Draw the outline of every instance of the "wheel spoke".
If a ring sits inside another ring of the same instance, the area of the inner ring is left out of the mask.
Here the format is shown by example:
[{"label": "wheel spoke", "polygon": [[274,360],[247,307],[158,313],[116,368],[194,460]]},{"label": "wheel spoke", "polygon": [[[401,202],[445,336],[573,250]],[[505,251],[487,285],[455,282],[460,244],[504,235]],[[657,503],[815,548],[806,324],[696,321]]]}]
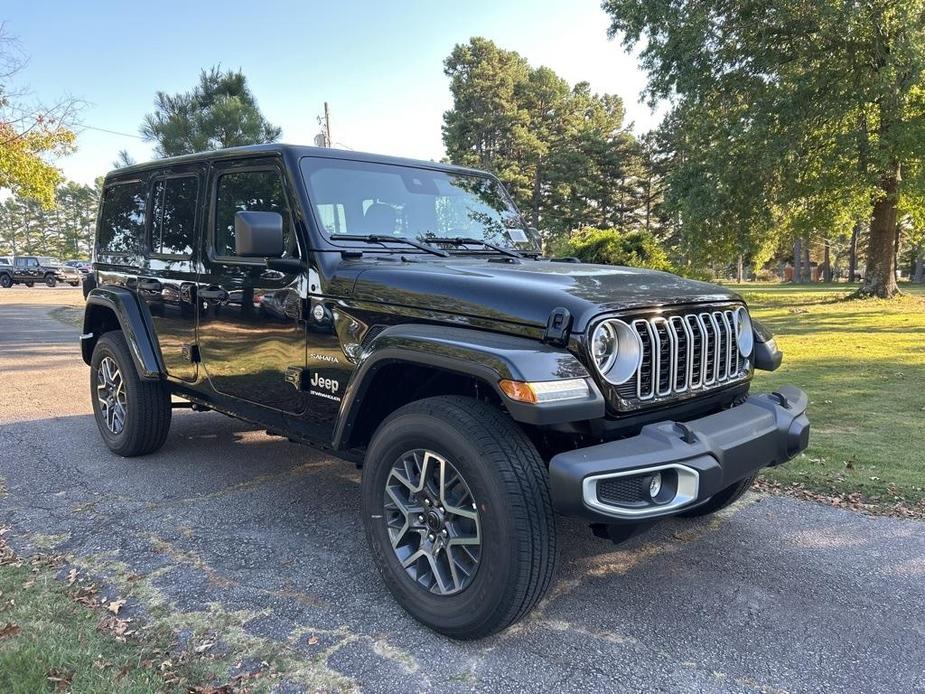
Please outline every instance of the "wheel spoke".
[{"label": "wheel spoke", "polygon": [[383,517],[394,553],[411,580],[429,592],[439,595],[458,593],[469,585],[479,564],[481,553],[480,528],[478,510],[470,489],[457,468],[438,453],[423,448],[404,453],[393,465],[386,480],[383,498],[385,513]]}]

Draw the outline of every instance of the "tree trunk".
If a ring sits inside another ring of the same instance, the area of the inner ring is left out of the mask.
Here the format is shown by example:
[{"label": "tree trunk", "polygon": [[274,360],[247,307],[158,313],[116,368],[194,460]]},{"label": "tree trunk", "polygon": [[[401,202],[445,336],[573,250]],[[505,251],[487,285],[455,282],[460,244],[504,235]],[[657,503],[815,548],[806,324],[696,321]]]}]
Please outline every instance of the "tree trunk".
[{"label": "tree trunk", "polygon": [[743,256],[739,253],[737,260],[737,283],[742,284],[744,280],[744,261]]},{"label": "tree trunk", "polygon": [[802,256],[801,241],[798,237],[794,242],[793,261],[793,282],[797,284],[802,283]]},{"label": "tree trunk", "polygon": [[862,225],[860,220],[855,223],[852,233],[849,250],[849,263],[848,282],[853,284],[856,280],[857,270],[857,254],[859,237]]},{"label": "tree trunk", "polygon": [[823,277],[825,283],[832,283],[832,272],[830,258],[830,241],[826,238],[824,242]]},{"label": "tree trunk", "polygon": [[804,282],[812,284],[813,280],[810,253],[810,245],[808,240],[803,239],[803,254],[804,252],[803,268]]},{"label": "tree trunk", "polygon": [[859,290],[861,296],[873,296],[881,298],[891,298],[899,293],[895,273],[895,245],[898,211],[898,194],[901,177],[899,164],[894,162],[891,173],[881,183],[882,195],[875,201],[870,228],[865,281]]},{"label": "tree trunk", "polygon": [[532,215],[532,224],[535,229],[539,229],[540,224],[539,215],[541,192],[541,171],[539,162],[536,167],[533,190],[532,203],[533,208]]},{"label": "tree trunk", "polygon": [[925,244],[919,244],[916,254],[914,271],[912,281],[915,283],[921,284],[925,279]]}]

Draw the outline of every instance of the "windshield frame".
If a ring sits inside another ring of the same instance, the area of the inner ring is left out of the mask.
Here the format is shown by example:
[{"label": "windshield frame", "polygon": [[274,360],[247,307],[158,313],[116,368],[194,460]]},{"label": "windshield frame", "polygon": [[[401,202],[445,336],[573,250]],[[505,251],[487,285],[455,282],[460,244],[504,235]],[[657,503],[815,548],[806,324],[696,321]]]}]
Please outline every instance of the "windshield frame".
[{"label": "windshield frame", "polygon": [[[300,182],[307,198],[310,216],[322,239],[328,244],[338,249],[353,249],[362,248],[364,252],[379,253],[425,254],[426,251],[415,249],[403,244],[399,240],[396,247],[377,247],[355,242],[335,240],[324,226],[314,201],[312,188],[309,183],[305,165],[306,160],[322,160],[392,167],[403,170],[422,170],[436,172],[450,176],[489,180],[500,191],[500,195],[514,213],[521,226],[515,227],[523,230],[527,238],[524,242],[509,240],[505,248],[517,252],[531,254],[540,251],[537,242],[528,231],[529,227],[526,220],[506,188],[497,176],[489,172],[435,163],[412,161],[407,162],[400,161],[396,162],[358,157],[326,156],[322,154],[312,154],[298,157],[298,170],[301,178]],[[415,241],[431,245],[436,249],[449,251],[450,255],[487,255],[495,252],[482,249],[445,248],[446,244],[430,244],[426,237],[408,236]]]}]

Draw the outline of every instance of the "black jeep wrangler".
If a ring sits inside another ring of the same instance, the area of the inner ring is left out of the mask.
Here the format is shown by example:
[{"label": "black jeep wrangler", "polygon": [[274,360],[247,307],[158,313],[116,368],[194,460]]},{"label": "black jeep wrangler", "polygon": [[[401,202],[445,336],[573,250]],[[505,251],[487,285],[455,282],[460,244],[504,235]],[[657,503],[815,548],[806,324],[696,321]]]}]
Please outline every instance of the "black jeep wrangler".
[{"label": "black jeep wrangler", "polygon": [[556,555],[555,513],[584,517],[598,535],[617,540],[663,516],[710,514],[740,498],[761,468],[784,463],[808,445],[807,395],[791,386],[769,394],[748,393],[754,369],[776,369],[782,358],[771,335],[751,318],[741,298],[727,289],[658,272],[542,258],[535,238],[497,179],[483,172],[448,165],[306,147],[262,145],[168,159],[113,171],[106,177],[82,337],[82,356],[91,369],[92,404],[102,437],[117,455],[136,456],[156,451],[168,436],[173,394],[195,409],[214,409],[363,465],[360,509],[371,551],[393,596],[419,621],[454,638],[475,638],[498,631],[527,614],[551,583]]},{"label": "black jeep wrangler", "polygon": [[[76,288],[81,283],[81,274],[74,268],[65,266],[56,260],[46,256],[16,256],[11,259],[0,258],[0,287],[8,288],[16,284],[23,284],[28,287],[32,287],[37,282],[43,283],[50,287],[55,287],[58,282],[65,282]],[[9,259],[9,263],[2,262]]]}]

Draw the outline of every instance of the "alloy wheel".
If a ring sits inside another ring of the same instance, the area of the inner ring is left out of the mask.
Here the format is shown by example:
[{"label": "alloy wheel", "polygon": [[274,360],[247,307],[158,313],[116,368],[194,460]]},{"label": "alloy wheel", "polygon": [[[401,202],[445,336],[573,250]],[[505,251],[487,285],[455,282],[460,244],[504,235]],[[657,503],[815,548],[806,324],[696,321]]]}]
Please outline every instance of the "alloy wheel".
[{"label": "alloy wheel", "polygon": [[393,551],[409,577],[425,590],[438,595],[449,595],[460,592],[470,584],[479,565],[481,554],[480,522],[476,501],[467,483],[453,464],[433,451],[418,449],[405,453],[393,465],[386,480],[384,494],[384,516]]},{"label": "alloy wheel", "polygon": [[122,374],[118,366],[112,358],[107,356],[102,359],[97,370],[97,397],[101,414],[110,432],[117,435],[121,433],[125,425],[127,406],[127,401]]}]

